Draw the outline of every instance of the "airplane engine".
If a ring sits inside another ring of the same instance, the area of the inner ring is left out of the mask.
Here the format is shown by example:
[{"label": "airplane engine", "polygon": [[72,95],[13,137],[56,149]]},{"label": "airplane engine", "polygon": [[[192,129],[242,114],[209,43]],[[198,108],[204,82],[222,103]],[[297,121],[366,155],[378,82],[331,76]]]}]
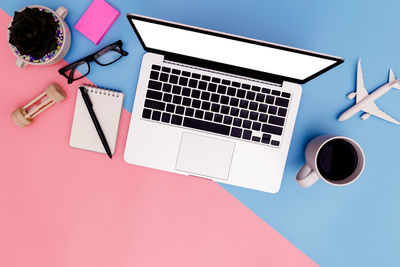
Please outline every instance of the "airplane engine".
[{"label": "airplane engine", "polygon": [[361,115],[361,119],[363,120],[367,120],[370,116],[370,114],[368,113],[363,113],[365,114]]},{"label": "airplane engine", "polygon": [[349,100],[353,99],[356,95],[356,93],[354,92],[350,93],[347,95],[347,97]]}]

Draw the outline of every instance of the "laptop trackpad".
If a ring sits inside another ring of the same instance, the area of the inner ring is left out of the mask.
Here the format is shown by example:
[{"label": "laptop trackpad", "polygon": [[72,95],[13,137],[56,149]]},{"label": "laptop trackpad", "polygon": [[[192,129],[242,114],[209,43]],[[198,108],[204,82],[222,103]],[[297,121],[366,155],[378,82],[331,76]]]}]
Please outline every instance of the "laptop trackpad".
[{"label": "laptop trackpad", "polygon": [[181,144],[177,160],[176,169],[182,171],[188,172],[193,174],[207,177],[227,180],[230,168],[235,145],[233,142],[226,141],[190,133],[182,133]]}]

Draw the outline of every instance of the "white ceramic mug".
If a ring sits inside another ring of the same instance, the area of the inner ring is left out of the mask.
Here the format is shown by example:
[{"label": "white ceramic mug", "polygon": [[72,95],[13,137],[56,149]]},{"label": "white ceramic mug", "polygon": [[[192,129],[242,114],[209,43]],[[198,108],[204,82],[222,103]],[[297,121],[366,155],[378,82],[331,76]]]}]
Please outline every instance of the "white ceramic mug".
[{"label": "white ceramic mug", "polygon": [[[18,55],[14,50],[11,44],[9,44],[12,52],[17,57],[16,64],[19,68],[25,68],[28,64],[33,65],[49,65],[54,64],[58,62],[64,58],[69,50],[71,42],[71,36],[70,31],[68,26],[64,20],[68,13],[68,11],[65,7],[61,6],[55,11],[47,7],[38,5],[32,5],[27,8],[40,8],[45,9],[49,11],[58,18],[61,23],[63,31],[63,41],[61,47],[58,51],[52,58],[47,61],[43,62],[30,62],[25,60]],[[9,28],[12,23],[12,19],[9,26]],[[21,12],[25,7],[19,11]],[[8,32],[8,39],[9,37],[9,30]]]},{"label": "white ceramic mug", "polygon": [[[306,162],[300,170],[297,175],[296,179],[300,186],[305,188],[310,186],[320,179],[328,183],[333,185],[340,186],[347,185],[353,182],[359,178],[364,168],[365,162],[365,158],[364,153],[362,149],[359,144],[350,138],[342,136],[330,135],[323,135],[317,137],[310,141],[306,148],[305,154]],[[323,146],[328,142],[335,139],[341,139],[347,141],[354,149],[357,155],[357,164],[355,169],[352,174],[345,178],[340,180],[330,180],[323,176],[320,172],[317,165],[317,158],[320,151]]]}]

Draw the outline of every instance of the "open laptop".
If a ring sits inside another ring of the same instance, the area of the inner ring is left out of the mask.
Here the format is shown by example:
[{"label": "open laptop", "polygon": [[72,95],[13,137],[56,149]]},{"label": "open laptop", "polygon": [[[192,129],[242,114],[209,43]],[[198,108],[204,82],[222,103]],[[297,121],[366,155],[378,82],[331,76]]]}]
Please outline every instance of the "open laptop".
[{"label": "open laptop", "polygon": [[274,193],[279,190],[284,170],[302,90],[300,84],[304,83],[342,63],[343,59],[331,56],[247,38],[134,14],[128,14],[127,17],[143,47],[147,52],[143,57],[124,156],[126,162],[185,175],[210,179],[223,183]]}]

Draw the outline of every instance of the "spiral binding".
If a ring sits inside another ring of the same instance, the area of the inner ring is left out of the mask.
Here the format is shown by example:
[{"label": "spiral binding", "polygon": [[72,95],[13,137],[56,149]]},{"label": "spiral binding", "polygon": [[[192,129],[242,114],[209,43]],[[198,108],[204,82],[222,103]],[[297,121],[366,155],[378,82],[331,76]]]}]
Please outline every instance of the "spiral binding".
[{"label": "spiral binding", "polygon": [[98,94],[103,95],[115,97],[121,97],[119,96],[123,93],[118,91],[106,88],[102,88],[91,85],[84,85],[85,87],[89,92]]}]

